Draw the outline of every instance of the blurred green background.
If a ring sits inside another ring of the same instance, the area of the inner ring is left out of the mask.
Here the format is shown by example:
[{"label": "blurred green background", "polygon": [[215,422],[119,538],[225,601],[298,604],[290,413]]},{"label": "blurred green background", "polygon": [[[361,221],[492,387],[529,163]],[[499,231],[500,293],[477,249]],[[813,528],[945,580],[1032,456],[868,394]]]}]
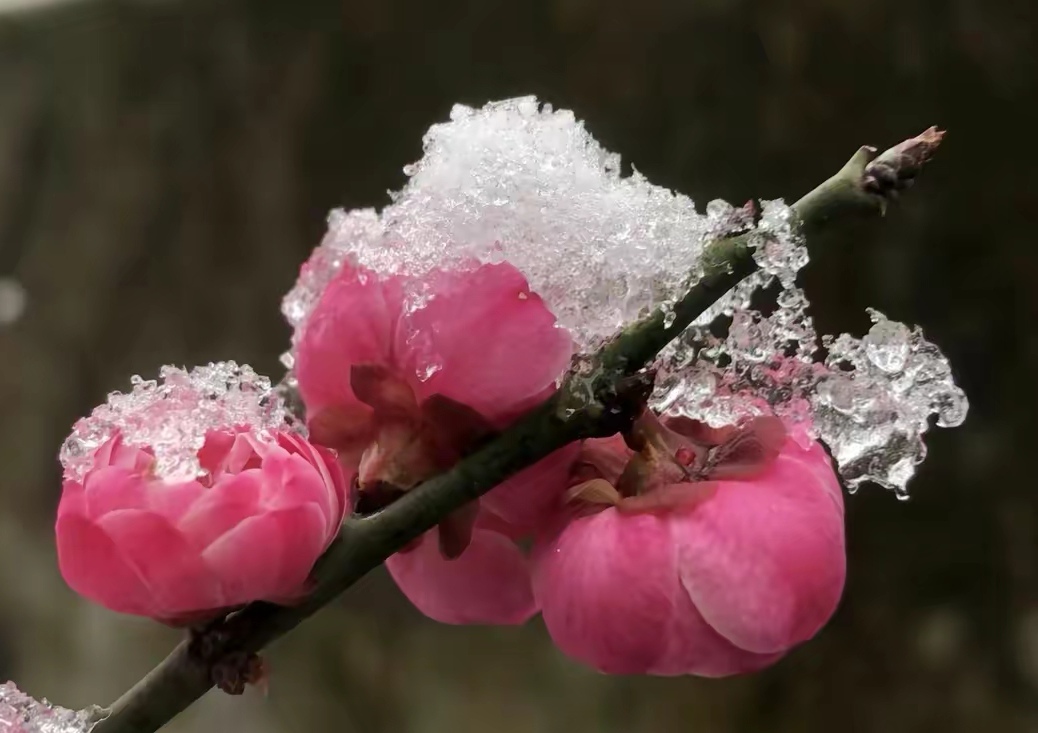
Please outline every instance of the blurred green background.
[{"label": "blurred green background", "polygon": [[333,207],[380,205],[405,181],[400,168],[420,156],[422,132],[458,102],[474,104],[530,92],[577,113],[600,140],[652,179],[697,199],[797,196],[833,172],[861,144],[890,145],[935,123],[950,129],[944,147],[911,194],[883,220],[848,228],[814,244],[806,284],[820,330],[864,332],[866,305],[922,326],[950,357],[973,406],[965,427],[930,435],[930,453],[907,504],[876,488],[848,500],[849,582],[841,609],[820,636],[765,673],[727,680],[610,678],[583,669],[554,651],[538,621],[518,630],[437,626],[414,611],[379,571],[273,649],[270,697],[210,695],[169,727],[170,731],[276,733],[530,733],[713,733],[1038,731],[1038,492],[1034,478],[1038,365],[1038,250],[1035,245],[1038,159],[1038,5],[1032,0],[299,0],[293,2],[97,0],[14,11],[0,0],[0,276],[16,277],[28,294],[23,318],[0,328],[0,677],[69,706],[109,702],[154,665],[178,639],[173,632],[88,605],[64,586],[55,564],[51,523],[60,488],[56,451],[74,421],[137,372],[152,376],[160,364],[236,359],[276,375],[288,333],[277,308]]}]

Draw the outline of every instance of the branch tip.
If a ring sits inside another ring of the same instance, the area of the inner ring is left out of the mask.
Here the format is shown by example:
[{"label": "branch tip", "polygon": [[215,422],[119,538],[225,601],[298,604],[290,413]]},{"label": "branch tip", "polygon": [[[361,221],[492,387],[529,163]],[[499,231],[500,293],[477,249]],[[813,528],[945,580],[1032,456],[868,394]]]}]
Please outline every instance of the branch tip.
[{"label": "branch tip", "polygon": [[887,150],[870,162],[864,169],[861,181],[863,190],[888,201],[896,199],[900,193],[910,187],[924,166],[931,160],[944,137],[945,132],[936,126],[932,126],[920,134],[906,140]]}]

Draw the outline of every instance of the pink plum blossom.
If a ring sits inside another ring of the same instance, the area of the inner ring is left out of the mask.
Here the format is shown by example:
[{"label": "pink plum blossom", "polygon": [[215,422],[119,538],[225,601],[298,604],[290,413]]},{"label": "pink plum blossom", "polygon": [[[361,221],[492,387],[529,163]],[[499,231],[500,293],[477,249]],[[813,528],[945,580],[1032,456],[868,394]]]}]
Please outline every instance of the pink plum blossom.
[{"label": "pink plum blossom", "polygon": [[172,625],[198,624],[254,600],[292,603],[304,595],[312,566],[334,538],[351,500],[342,472],[331,452],[310,444],[297,434],[285,431],[261,436],[244,429],[209,432],[197,457],[205,475],[195,480],[167,481],[154,474],[155,458],[149,448],[128,446],[118,432],[99,447],[81,481],[67,476],[58,510],[56,529],[59,565],[66,582],[78,593],[112,610],[154,618]]},{"label": "pink plum blossom", "polygon": [[618,437],[586,443],[567,511],[540,534],[533,554],[534,592],[550,634],[561,651],[605,673],[721,676],[756,670],[772,663],[819,631],[835,610],[846,578],[842,492],[826,452],[817,442],[805,448],[787,436],[777,418],[759,418],[742,427],[717,431],[684,419],[667,420],[663,426],[648,412],[627,442],[639,449],[635,453]]},{"label": "pink plum blossom", "polygon": [[[359,511],[373,511],[430,477],[448,469],[469,452],[550,396],[573,354],[573,340],[516,268],[506,263],[434,272],[422,278],[382,275],[347,263],[326,287],[296,339],[295,370],[313,440],[337,450],[347,473],[353,474],[360,491]],[[532,531],[555,506],[564,490],[576,448],[570,446],[532,466],[442,522],[438,528],[387,561],[388,568],[404,592],[420,610],[435,619],[452,623],[521,623],[535,613],[527,559],[514,540]]]}]

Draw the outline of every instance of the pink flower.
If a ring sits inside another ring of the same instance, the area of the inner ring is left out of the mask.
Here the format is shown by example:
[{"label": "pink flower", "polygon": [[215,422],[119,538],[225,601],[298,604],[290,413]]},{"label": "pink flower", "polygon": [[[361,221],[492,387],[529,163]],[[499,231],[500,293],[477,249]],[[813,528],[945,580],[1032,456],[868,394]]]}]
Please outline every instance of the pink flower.
[{"label": "pink flower", "polygon": [[387,559],[386,566],[403,593],[423,614],[439,622],[453,624],[476,624],[491,623],[503,625],[523,624],[539,610],[533,596],[528,559],[516,544],[517,535],[512,527],[488,511],[478,511],[470,531],[470,542],[460,555],[449,560],[444,557],[439,546],[439,528],[435,529],[425,535],[412,547]]},{"label": "pink flower", "polygon": [[297,343],[295,372],[316,440],[353,456],[362,462],[361,485],[391,478],[402,491],[457,459],[455,453],[504,426],[548,397],[568,364],[574,348],[569,334],[555,325],[555,317],[517,269],[505,263],[461,271],[435,271],[422,281],[379,274],[346,265],[328,285],[305,324]]},{"label": "pink flower", "polygon": [[[437,271],[420,280],[382,275],[346,264],[327,286],[297,339],[295,369],[313,440],[337,450],[345,467],[356,474],[362,512],[376,510],[426,479],[444,471],[517,418],[549,397],[569,364],[573,349],[571,338],[516,268],[503,263],[456,271]],[[575,447],[546,458],[441,523],[438,528],[387,561],[388,568],[404,592],[427,616],[450,623],[521,623],[535,613],[527,560],[513,540],[533,530],[543,515],[552,511],[565,487]]]},{"label": "pink flower", "polygon": [[254,600],[291,603],[305,594],[307,578],[315,562],[336,535],[350,501],[347,485],[333,455],[290,432],[279,432],[262,441],[250,431],[210,431],[197,458],[207,475],[201,479],[169,482],[154,475],[154,457],[150,449],[127,446],[118,432],[97,449],[82,481],[65,479],[56,525],[59,566],[66,581],[78,593],[114,611],[150,617],[172,625],[196,624]]},{"label": "pink flower", "polygon": [[534,551],[534,592],[551,636],[563,652],[606,673],[720,676],[755,670],[775,662],[794,646],[812,637],[833,614],[846,577],[841,489],[824,449],[816,443],[805,449],[787,437],[776,419],[761,418],[740,429],[714,431],[684,419],[670,420],[665,428],[649,414],[629,441],[640,450],[635,454],[617,438],[587,443],[569,513],[543,532]]}]

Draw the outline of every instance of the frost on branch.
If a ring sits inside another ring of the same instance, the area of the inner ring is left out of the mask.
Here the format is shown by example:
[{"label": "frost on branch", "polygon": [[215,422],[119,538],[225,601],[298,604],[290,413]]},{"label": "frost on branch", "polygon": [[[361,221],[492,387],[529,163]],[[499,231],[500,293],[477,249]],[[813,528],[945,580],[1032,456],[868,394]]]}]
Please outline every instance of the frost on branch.
[{"label": "frost on branch", "polygon": [[[868,310],[874,325],[863,338],[818,336],[807,310],[810,301],[795,285],[796,272],[807,262],[807,250],[788,226],[788,210],[777,202],[766,202],[754,253],[762,269],[735,288],[662,354],[663,367],[655,397],[656,406],[722,426],[750,415],[773,414],[782,418],[801,441],[819,438],[830,448],[844,482],[852,492],[868,481],[894,490],[900,499],[908,496],[907,485],[927,453],[922,439],[935,415],[938,427],[953,427],[963,423],[969,406],[965,394],[954,382],[948,361],[936,346],[924,339],[922,330],[891,321],[875,310]],[[777,306],[768,316],[752,307],[752,300],[778,283]],[[732,319],[725,337],[714,336],[709,327],[719,316]],[[829,352],[823,361],[820,346]]]},{"label": "frost on branch", "polygon": [[525,274],[532,289],[544,298],[563,326],[573,333],[580,348],[590,349],[654,307],[671,305],[686,290],[691,275],[697,271],[704,242],[753,224],[740,210],[719,202],[701,215],[690,198],[650,183],[640,173],[622,177],[619,156],[602,149],[570,111],[541,106],[534,97],[491,103],[478,110],[459,105],[453,108],[449,122],[432,126],[424,138],[425,157],[404,169],[411,179],[380,214],[371,209],[331,212],[327,236],[302,270],[299,282],[282,303],[286,319],[299,329],[326,285],[347,257],[382,273],[421,274],[429,269],[467,262],[510,262]]},{"label": "frost on branch", "polygon": [[0,733],[88,733],[99,718],[99,711],[95,709],[73,711],[49,704],[46,700],[38,701],[23,693],[11,682],[0,684]]},{"label": "frost on branch", "polygon": [[112,392],[105,403],[94,409],[90,416],[77,421],[70,436],[62,446],[59,457],[67,479],[80,480],[91,465],[93,452],[118,431],[127,445],[152,448],[156,459],[155,470],[158,477],[170,480],[189,480],[204,474],[196,457],[208,431],[247,425],[261,437],[264,430],[277,430],[291,423],[291,417],[267,377],[257,374],[250,366],[228,361],[196,367],[189,371],[170,366],[161,367],[159,381],[133,376],[131,393]]}]

